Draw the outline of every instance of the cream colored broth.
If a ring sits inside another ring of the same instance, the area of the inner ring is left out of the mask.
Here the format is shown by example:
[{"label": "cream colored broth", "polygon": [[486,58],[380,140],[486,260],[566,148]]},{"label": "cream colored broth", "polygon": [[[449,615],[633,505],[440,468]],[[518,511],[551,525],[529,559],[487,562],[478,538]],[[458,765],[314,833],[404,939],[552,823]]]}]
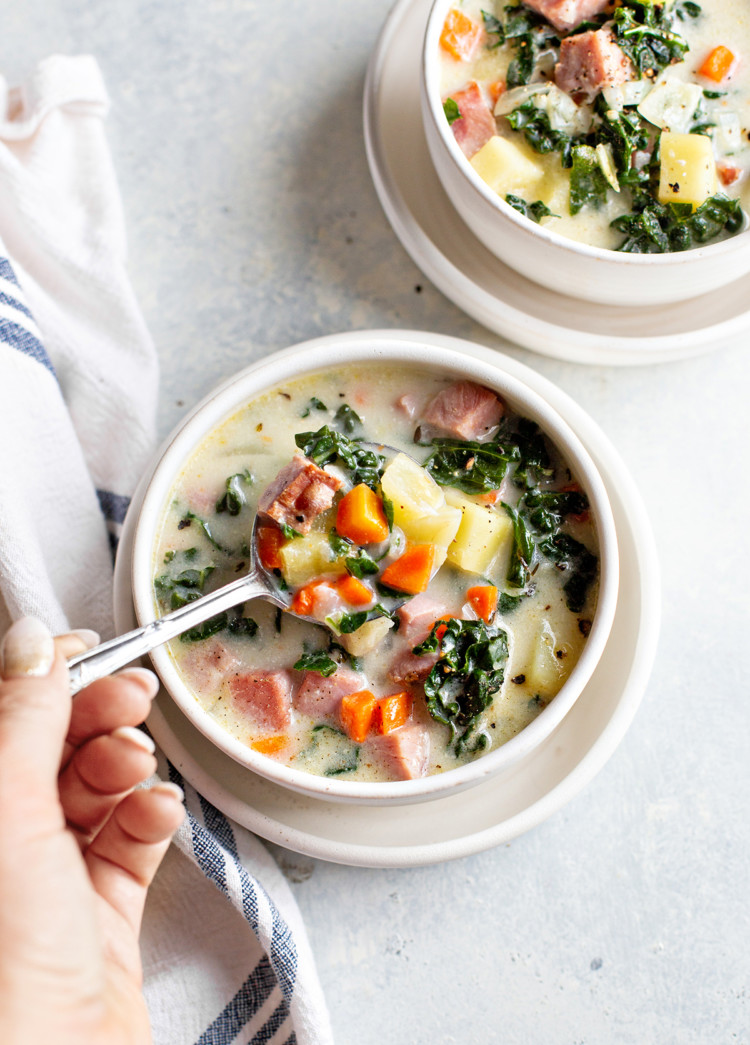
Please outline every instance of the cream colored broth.
[{"label": "cream colored broth", "polygon": [[[701,100],[701,120],[718,125],[710,132],[718,175],[716,191],[741,202],[744,212],[750,212],[750,8],[736,0],[702,0],[700,18],[677,20],[675,28],[690,46],[683,61],[668,67],[661,76],[685,83],[696,84],[705,91],[721,93],[721,98]],[[543,226],[573,240],[608,249],[616,249],[623,243],[623,234],[611,227],[611,221],[631,211],[632,197],[627,189],[608,189],[603,205],[598,210],[588,204],[574,216],[569,213],[569,174],[561,168],[559,153],[535,154],[503,116],[497,115],[497,134],[517,144],[544,170],[544,177],[529,193],[528,204],[539,198],[555,215],[541,219]],[[508,44],[492,50],[483,45],[470,61],[458,60],[441,49],[441,95],[444,100],[475,80],[486,93],[494,83],[505,80],[514,51]],[[700,75],[698,70],[708,53],[718,45],[728,46],[736,59],[727,77],[718,84]],[[500,15],[507,1],[467,0],[454,5],[481,25],[483,11]],[[552,65],[535,71],[532,83],[552,78]],[[729,134],[722,131],[721,122],[728,117],[735,125]],[[722,177],[734,177],[737,171],[736,181],[724,185]]]},{"label": "cream colored broth", "polygon": [[[155,598],[163,612],[170,608],[169,598],[157,579],[213,565],[203,591],[221,586],[247,568],[247,548],[259,495],[296,452],[294,435],[334,423],[334,411],[345,402],[362,418],[361,437],[374,442],[384,442],[424,461],[430,448],[414,445],[415,422],[395,402],[408,391],[421,408],[451,382],[420,370],[374,364],[326,371],[277,387],[253,400],[216,428],[190,457],[171,491],[154,554]],[[580,613],[570,613],[561,588],[562,576],[550,561],[539,556],[533,580],[535,593],[498,621],[507,631],[510,650],[504,681],[481,722],[491,750],[506,742],[532,721],[558,689],[578,659],[596,601],[595,582]],[[257,599],[243,609],[258,624],[256,635],[235,635],[225,631],[201,640],[171,642],[170,652],[181,675],[203,708],[230,734],[250,746],[279,731],[265,729],[235,705],[228,686],[233,676],[255,669],[291,669],[304,650],[326,649],[331,636],[326,629],[277,612],[272,605]],[[358,746],[338,732],[342,726],[335,716],[317,719],[294,710],[290,727],[283,732],[283,745],[269,757],[299,769],[322,775],[345,764],[359,746],[358,767],[345,773],[347,779],[382,781],[391,776],[369,740]],[[424,724],[429,734],[429,773],[441,773],[474,757],[467,752],[457,756],[448,748],[448,728],[429,716],[420,685],[396,684],[387,677],[393,655],[405,641],[393,630],[374,651],[359,658],[358,666],[376,697],[409,688],[413,695],[413,721]],[[470,585],[488,581],[505,591],[508,554],[499,554],[481,578],[444,563],[430,582],[429,594],[445,601],[452,616],[466,617],[466,590]],[[242,487],[248,502],[235,517],[214,511],[230,477],[249,471],[254,483]],[[591,522],[568,520],[563,529],[595,552],[597,540]],[[535,684],[530,664],[541,648],[545,658],[543,669],[553,683]],[[314,531],[327,531],[335,508],[314,522]],[[571,479],[563,462],[557,461],[556,486]],[[233,551],[224,555],[210,542],[199,520],[207,521],[214,543]],[[519,496],[506,481],[501,492],[510,502]],[[296,688],[303,673],[292,671]]]}]

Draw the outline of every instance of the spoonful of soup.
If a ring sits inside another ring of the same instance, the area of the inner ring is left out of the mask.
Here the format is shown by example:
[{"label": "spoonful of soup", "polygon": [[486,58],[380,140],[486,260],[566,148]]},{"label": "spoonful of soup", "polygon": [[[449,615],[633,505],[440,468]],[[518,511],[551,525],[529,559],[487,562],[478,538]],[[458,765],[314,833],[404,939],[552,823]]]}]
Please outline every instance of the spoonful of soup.
[{"label": "spoonful of soup", "polygon": [[[461,511],[447,505],[441,488],[413,458],[388,446],[350,440],[325,427],[312,435],[316,445],[304,445],[261,494],[249,544],[249,570],[236,580],[204,594],[203,587],[211,570],[191,562],[190,549],[182,552],[178,571],[157,580],[173,608],[166,615],[69,660],[72,693],[193,628],[227,627],[229,611],[258,596],[296,616],[327,627],[350,654],[360,656],[375,648],[394,625],[392,605],[426,590],[461,522]],[[413,504],[415,513],[426,517],[424,541],[408,544],[400,527],[394,524],[392,504],[395,495],[401,511]],[[253,622],[239,612],[228,624],[239,631]]]}]

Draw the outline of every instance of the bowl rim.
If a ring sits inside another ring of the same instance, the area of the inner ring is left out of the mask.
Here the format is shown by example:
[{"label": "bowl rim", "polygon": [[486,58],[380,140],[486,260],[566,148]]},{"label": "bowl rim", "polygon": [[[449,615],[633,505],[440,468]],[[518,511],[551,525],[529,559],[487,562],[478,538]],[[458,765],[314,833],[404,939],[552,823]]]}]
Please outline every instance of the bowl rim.
[{"label": "bowl rim", "polygon": [[[444,116],[439,87],[439,36],[447,10],[455,0],[433,0],[427,19],[422,48],[420,81],[422,97],[422,112],[428,111],[433,128],[453,165],[467,186],[502,219],[511,221],[519,231],[531,240],[566,250],[598,262],[606,262],[626,267],[669,268],[696,264],[704,258],[710,260],[737,253],[743,253],[750,248],[750,222],[743,207],[745,229],[726,239],[681,251],[656,254],[633,254],[588,244],[568,238],[550,228],[534,223],[515,210],[480,178],[460,148]],[[430,135],[425,127],[429,144]]]},{"label": "bowl rim", "polygon": [[371,804],[387,802],[404,803],[437,797],[472,785],[515,763],[551,734],[578,697],[597,665],[610,631],[617,603],[619,559],[614,521],[604,483],[587,450],[563,418],[519,378],[502,370],[502,355],[497,352],[497,364],[430,341],[429,332],[420,340],[399,338],[398,332],[363,331],[312,339],[275,352],[232,375],[201,399],[173,430],[155,456],[135,524],[130,575],[134,606],[139,625],[153,619],[156,611],[152,582],[155,542],[170,487],[200,440],[249,400],[275,386],[298,377],[350,363],[368,364],[379,360],[405,366],[424,365],[425,351],[429,352],[430,368],[452,377],[475,380],[499,391],[517,409],[536,420],[562,453],[589,496],[599,541],[600,581],[598,600],[590,633],[577,664],[557,694],[530,724],[500,747],[458,768],[412,780],[377,783],[349,781],[322,777],[283,765],[257,752],[230,735],[203,708],[181,678],[165,645],[151,652],[151,659],[168,693],[188,719],[221,750],[252,771],[291,790],[324,799]]}]

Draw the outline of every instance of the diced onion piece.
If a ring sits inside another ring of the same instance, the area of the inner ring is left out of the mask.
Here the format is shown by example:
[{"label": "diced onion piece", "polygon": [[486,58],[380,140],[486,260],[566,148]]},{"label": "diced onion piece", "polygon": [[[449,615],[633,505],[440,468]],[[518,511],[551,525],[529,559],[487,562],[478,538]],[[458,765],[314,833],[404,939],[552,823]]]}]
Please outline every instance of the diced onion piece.
[{"label": "diced onion piece", "polygon": [[739,150],[742,145],[740,118],[736,112],[720,112],[711,114],[711,119],[715,120],[716,124],[713,135],[713,140],[716,150],[723,154],[730,154]]},{"label": "diced onion piece", "polygon": [[599,143],[595,148],[598,163],[601,170],[610,186],[614,189],[615,192],[620,192],[620,187],[612,147],[609,143]]},{"label": "diced onion piece", "polygon": [[700,86],[674,79],[663,79],[657,83],[638,106],[638,112],[650,123],[666,131],[684,134],[688,133],[693,123],[693,117],[703,98],[703,92]]},{"label": "diced onion piece", "polygon": [[571,135],[584,134],[588,132],[591,122],[591,111],[589,107],[577,105],[567,93],[552,85],[548,93],[535,95],[534,102],[536,107],[546,112],[550,121],[550,125],[553,130]]},{"label": "diced onion piece", "polygon": [[628,106],[638,105],[651,90],[651,85],[645,78],[612,85],[604,88],[602,93],[607,104],[611,109],[619,111]]},{"label": "diced onion piece", "polygon": [[523,104],[531,98],[541,94],[547,94],[554,86],[550,83],[533,83],[513,88],[503,93],[499,98],[494,109],[494,116],[506,115]]}]

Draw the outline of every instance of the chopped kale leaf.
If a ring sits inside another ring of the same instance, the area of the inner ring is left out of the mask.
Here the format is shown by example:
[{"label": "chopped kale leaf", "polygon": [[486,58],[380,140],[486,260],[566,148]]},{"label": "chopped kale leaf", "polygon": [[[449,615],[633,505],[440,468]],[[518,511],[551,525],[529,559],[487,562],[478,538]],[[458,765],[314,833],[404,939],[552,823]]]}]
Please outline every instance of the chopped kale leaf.
[{"label": "chopped kale leaf", "polygon": [[595,149],[587,145],[577,145],[572,150],[572,166],[570,178],[570,201],[569,208],[571,216],[577,214],[583,207],[587,205],[599,210],[606,201],[608,182],[600,167]]},{"label": "chopped kale leaf", "polygon": [[443,110],[449,125],[451,125],[462,117],[457,102],[452,98],[447,98],[443,104]]},{"label": "chopped kale leaf", "polygon": [[498,489],[502,483],[511,462],[519,460],[520,454],[514,445],[507,447],[494,440],[487,443],[469,442],[461,440],[439,438],[432,441],[432,452],[423,465],[426,470],[439,485],[452,487],[470,494],[480,493]]},{"label": "chopped kale leaf", "polygon": [[529,219],[539,223],[543,217],[559,217],[553,213],[550,208],[540,200],[528,203],[522,198],[512,194],[507,194],[505,197],[507,203],[517,211]]},{"label": "chopped kale leaf", "polygon": [[720,194],[710,197],[694,211],[690,204],[671,203],[663,204],[654,199],[646,192],[634,194],[632,212],[614,219],[612,227],[623,233],[626,238],[618,250],[633,253],[661,253],[683,251],[716,238],[724,232],[733,234],[741,230],[744,220],[740,202]]},{"label": "chopped kale leaf", "polygon": [[547,112],[537,107],[532,97],[521,105],[507,114],[506,118],[514,130],[522,134],[529,145],[538,153],[545,154],[556,151],[562,154],[562,166],[571,167],[571,153],[575,139],[563,132],[553,129]]},{"label": "chopped kale leaf", "polygon": [[295,670],[316,672],[324,677],[329,677],[336,672],[338,665],[336,661],[332,659],[326,651],[318,650],[317,651],[307,652],[300,657],[293,666]]},{"label": "chopped kale leaf", "polygon": [[295,437],[297,447],[320,467],[338,461],[348,469],[353,485],[364,483],[376,490],[385,465],[385,457],[360,445],[361,444],[326,425],[315,432],[298,433]]},{"label": "chopped kale leaf", "polygon": [[563,586],[568,608],[572,613],[580,613],[583,609],[589,588],[597,576],[598,559],[582,544],[566,534],[560,533],[544,538],[538,545],[540,552],[555,563],[558,568],[571,574]]},{"label": "chopped kale leaf", "polygon": [[435,625],[426,640],[413,649],[416,655],[439,650],[439,657],[424,684],[425,696],[430,716],[449,727],[451,734],[450,741],[456,752],[481,750],[487,743],[486,735],[475,731],[479,717],[491,704],[495,694],[502,684],[509,652],[507,633],[499,626],[483,622],[452,619]]},{"label": "chopped kale leaf", "polygon": [[245,487],[252,485],[255,478],[247,468],[243,472],[235,474],[227,478],[225,492],[216,503],[215,509],[217,513],[227,513],[231,516],[237,516],[247,502],[245,491]]},{"label": "chopped kale leaf", "polygon": [[[682,60],[688,49],[688,43],[673,30],[674,16],[679,13],[665,4],[657,4],[647,0],[622,0],[613,15],[613,29],[616,42],[643,75],[653,78],[666,67]],[[681,4],[679,16],[683,21],[685,16],[695,18],[700,11],[697,4]]]}]

